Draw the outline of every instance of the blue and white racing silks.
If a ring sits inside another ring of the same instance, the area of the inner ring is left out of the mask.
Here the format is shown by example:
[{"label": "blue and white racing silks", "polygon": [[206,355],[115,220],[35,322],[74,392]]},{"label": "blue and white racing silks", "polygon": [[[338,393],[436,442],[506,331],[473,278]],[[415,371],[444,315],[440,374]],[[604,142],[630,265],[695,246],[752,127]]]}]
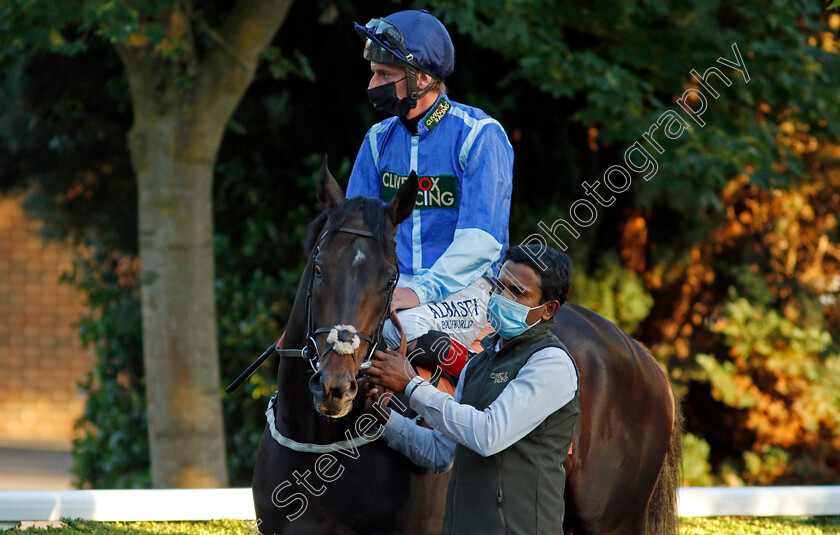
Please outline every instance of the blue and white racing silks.
[{"label": "blue and white racing silks", "polygon": [[508,248],[508,227],[512,186],[513,151],[503,127],[481,110],[451,101],[442,95],[418,124],[418,134],[413,136],[395,116],[371,127],[362,144],[348,183],[347,198],[363,195],[377,197],[388,203],[413,169],[418,175],[420,188],[412,215],[400,225],[396,237],[397,251],[401,273],[411,275],[408,287],[416,293],[421,305],[442,299],[466,287],[489,271]]}]

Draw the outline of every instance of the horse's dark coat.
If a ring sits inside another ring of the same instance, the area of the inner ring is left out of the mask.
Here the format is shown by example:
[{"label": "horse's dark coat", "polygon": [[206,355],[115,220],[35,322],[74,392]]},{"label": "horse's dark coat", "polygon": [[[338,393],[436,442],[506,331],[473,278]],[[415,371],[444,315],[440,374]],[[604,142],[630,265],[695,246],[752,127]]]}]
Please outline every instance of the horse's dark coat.
[{"label": "horse's dark coat", "polygon": [[[580,370],[581,414],[573,442],[573,453],[566,462],[568,476],[565,496],[567,501],[566,533],[607,535],[666,534],[676,533],[675,503],[665,503],[663,509],[651,512],[658,531],[644,531],[648,516],[648,505],[669,448],[673,447],[671,435],[677,409],[666,376],[642,345],[604,318],[584,308],[567,303],[555,315],[557,322],[553,331],[569,349]],[[670,479],[672,488],[659,490],[674,495],[677,475],[669,473],[662,476]],[[672,463],[664,465],[672,472],[675,467]]]}]

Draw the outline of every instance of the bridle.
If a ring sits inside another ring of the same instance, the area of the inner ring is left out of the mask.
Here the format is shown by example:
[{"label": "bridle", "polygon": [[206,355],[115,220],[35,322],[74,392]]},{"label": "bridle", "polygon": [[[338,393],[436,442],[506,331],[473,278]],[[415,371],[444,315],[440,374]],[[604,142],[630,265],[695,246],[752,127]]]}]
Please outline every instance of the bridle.
[{"label": "bridle", "polygon": [[[309,279],[306,297],[306,346],[301,349],[289,349],[277,347],[280,342],[274,343],[225,390],[230,393],[235,390],[266,360],[276,351],[281,357],[303,358],[308,362],[313,372],[317,373],[322,358],[333,348],[337,342],[332,342],[320,352],[315,338],[318,334],[332,333],[333,328],[322,327],[316,329],[313,318],[312,293],[315,275],[316,257],[319,253],[321,244],[329,232],[342,232],[368,238],[376,238],[372,232],[348,227],[341,227],[337,229],[325,231],[319,239],[311,254],[309,262],[310,266]],[[274,405],[278,392],[270,398],[266,412],[267,426],[274,441],[284,447],[303,453],[330,453],[342,450],[351,450],[374,441],[379,437],[379,433],[372,437],[364,434],[354,438],[350,437],[346,440],[328,444],[300,443],[282,434],[277,428],[274,412]],[[360,374],[370,367],[372,356],[381,339],[385,321],[390,317],[401,334],[400,351],[405,355],[406,347],[405,335],[396,313],[389,312],[399,273],[398,261],[394,262],[396,274],[389,282],[387,303],[374,335],[356,333],[352,334],[368,342],[368,352],[360,367]]]},{"label": "bridle", "polygon": [[[300,356],[307,360],[313,372],[317,372],[320,362],[329,351],[333,350],[335,343],[330,343],[320,352],[315,337],[320,334],[327,334],[332,331],[333,327],[324,327],[316,328],[313,319],[312,292],[315,275],[315,257],[319,254],[321,245],[324,239],[331,231],[327,230],[321,237],[313,249],[310,259],[311,268],[309,275],[309,282],[306,297],[307,318],[306,323],[306,346],[302,349],[277,349],[279,356]],[[358,332],[353,334],[368,343],[368,351],[360,367],[360,372],[369,368],[371,359],[379,343],[382,339],[382,333],[386,321],[390,314],[390,308],[399,273],[398,262],[394,262],[396,274],[388,283],[388,296],[385,308],[374,335]],[[374,234],[369,231],[347,227],[341,227],[331,232],[341,232],[369,238],[375,238]]]},{"label": "bridle", "polygon": [[[275,352],[281,357],[302,358],[308,362],[313,372],[317,373],[321,360],[330,351],[334,349],[335,343],[328,344],[321,353],[315,337],[320,334],[330,333],[334,328],[328,327],[315,328],[313,317],[312,294],[316,265],[315,258],[319,253],[322,242],[330,232],[342,232],[368,238],[375,238],[374,232],[348,227],[340,227],[336,229],[326,231],[321,235],[310,256],[310,265],[309,280],[306,297],[306,345],[300,349],[290,349],[278,347],[279,342],[268,347],[259,358],[255,361],[233,382],[226,388],[226,392],[230,393],[234,391],[255,372],[257,368]],[[360,367],[360,373],[368,369],[371,364],[371,359],[382,338],[382,334],[386,320],[389,318],[392,299],[399,273],[398,261],[394,262],[396,274],[389,282],[387,303],[374,335],[357,332],[353,334],[368,343],[368,351]]]}]

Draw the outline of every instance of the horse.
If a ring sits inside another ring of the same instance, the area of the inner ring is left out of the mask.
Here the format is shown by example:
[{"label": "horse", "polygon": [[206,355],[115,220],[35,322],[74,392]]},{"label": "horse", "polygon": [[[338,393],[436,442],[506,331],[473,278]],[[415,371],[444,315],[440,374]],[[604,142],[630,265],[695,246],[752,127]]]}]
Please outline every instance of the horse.
[{"label": "horse", "polygon": [[[282,349],[277,372],[278,390],[266,410],[267,422],[257,453],[252,486],[258,529],[261,535],[318,534],[425,534],[440,533],[448,475],[427,473],[377,439],[373,416],[364,413],[364,395],[359,393],[364,369],[378,343],[398,274],[394,235],[399,224],[412,213],[419,185],[414,172],[401,186],[389,205],[370,197],[347,198],[328,170],[325,156],[317,186],[318,198],[325,211],[311,223],[306,244],[307,261],[283,339]],[[569,350],[579,369],[581,414],[565,466],[567,474],[564,531],[567,535],[677,535],[676,493],[680,464],[681,411],[666,375],[643,346],[606,319],[586,309],[567,303],[559,310],[554,331]]]},{"label": "horse", "polygon": [[579,369],[580,416],[574,431],[570,455],[564,464],[566,473],[564,533],[578,535],[676,535],[678,530],[677,491],[681,468],[681,439],[683,431],[683,418],[679,400],[674,394],[667,376],[647,349],[613,323],[588,309],[566,302],[556,313],[552,331],[566,346]]}]

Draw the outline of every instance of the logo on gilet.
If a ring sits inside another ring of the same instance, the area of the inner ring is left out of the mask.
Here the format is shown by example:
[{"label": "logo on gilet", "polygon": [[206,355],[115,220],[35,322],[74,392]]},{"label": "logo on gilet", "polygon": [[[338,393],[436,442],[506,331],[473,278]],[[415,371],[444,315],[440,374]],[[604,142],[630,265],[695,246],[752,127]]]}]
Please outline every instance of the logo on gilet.
[{"label": "logo on gilet", "polygon": [[508,372],[491,372],[491,381],[494,383],[502,383],[508,381]]},{"label": "logo on gilet", "polygon": [[[415,208],[419,209],[432,208],[450,208],[458,206],[458,195],[457,178],[452,175],[442,175],[438,176],[419,176],[419,188]],[[408,177],[385,170],[382,174],[382,199],[386,202],[390,202],[394,197],[398,189]]]}]

